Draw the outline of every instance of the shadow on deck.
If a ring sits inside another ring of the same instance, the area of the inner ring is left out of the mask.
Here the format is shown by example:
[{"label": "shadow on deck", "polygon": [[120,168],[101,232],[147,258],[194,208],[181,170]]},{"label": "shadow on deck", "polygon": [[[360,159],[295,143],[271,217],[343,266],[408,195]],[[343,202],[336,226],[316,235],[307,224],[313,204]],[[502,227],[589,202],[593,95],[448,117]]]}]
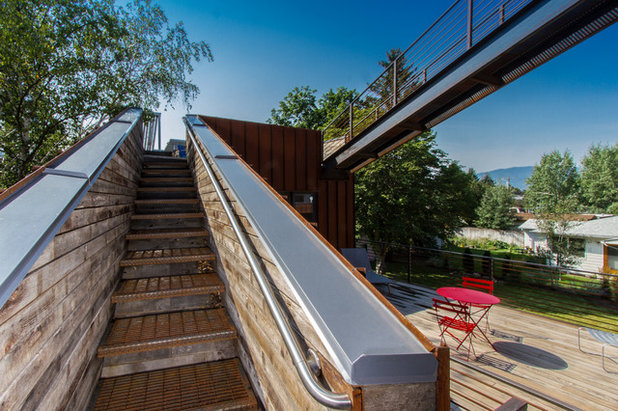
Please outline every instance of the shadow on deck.
[{"label": "shadow on deck", "polygon": [[[455,352],[453,341],[446,340],[451,348],[451,399],[459,409],[494,409],[514,395],[529,402],[529,409],[575,409],[598,410],[614,409],[618,401],[618,392],[614,389],[618,381],[618,376],[606,372],[602,369],[600,357],[584,354],[577,349],[577,326],[549,319],[503,306],[497,305],[490,310],[491,330],[488,334],[496,350],[478,338],[474,340],[477,357],[466,362],[466,352]],[[398,283],[393,285],[391,294],[384,295],[436,345],[440,342],[439,331],[432,305],[432,298],[439,296],[431,289],[410,284]],[[583,342],[586,347],[600,352],[601,346],[588,336]]]}]

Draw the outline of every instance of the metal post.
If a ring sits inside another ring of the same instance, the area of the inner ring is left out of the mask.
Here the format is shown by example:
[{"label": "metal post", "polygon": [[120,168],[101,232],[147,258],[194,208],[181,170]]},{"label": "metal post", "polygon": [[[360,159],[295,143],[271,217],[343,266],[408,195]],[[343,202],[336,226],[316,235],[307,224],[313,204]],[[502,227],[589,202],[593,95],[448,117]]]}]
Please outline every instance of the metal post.
[{"label": "metal post", "polygon": [[350,104],[349,118],[349,137],[348,141],[350,141],[352,139],[353,135],[353,100]]},{"label": "metal post", "polygon": [[394,60],[393,65],[393,105],[394,107],[397,103],[398,98],[397,85],[397,61],[398,57]]},{"label": "metal post", "polygon": [[499,21],[500,25],[504,23],[505,15],[505,7],[503,3],[499,8]]},{"label": "metal post", "polygon": [[472,46],[472,24],[473,4],[473,0],[468,0],[467,3],[467,47],[469,50]]},{"label": "metal post", "polygon": [[490,278],[492,282],[495,281],[494,278],[494,260],[492,257],[490,260]]},{"label": "metal post", "polygon": [[426,83],[427,79],[427,69],[426,67],[423,71],[423,84]]},{"label": "metal post", "polygon": [[158,129],[158,149],[160,152],[161,148],[161,114],[159,113],[157,117]]}]

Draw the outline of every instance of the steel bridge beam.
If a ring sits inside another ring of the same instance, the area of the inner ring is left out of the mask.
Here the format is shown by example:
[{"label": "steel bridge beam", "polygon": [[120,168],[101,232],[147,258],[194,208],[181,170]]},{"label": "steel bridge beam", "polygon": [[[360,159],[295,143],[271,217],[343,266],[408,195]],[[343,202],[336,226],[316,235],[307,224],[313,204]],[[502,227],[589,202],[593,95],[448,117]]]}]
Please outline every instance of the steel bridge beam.
[{"label": "steel bridge beam", "polygon": [[472,48],[396,106],[382,118],[324,160],[324,168],[354,171],[371,162],[375,158],[368,158],[367,152],[381,156],[490,94],[556,56],[614,23],[618,18],[618,0],[542,0],[532,2]]}]

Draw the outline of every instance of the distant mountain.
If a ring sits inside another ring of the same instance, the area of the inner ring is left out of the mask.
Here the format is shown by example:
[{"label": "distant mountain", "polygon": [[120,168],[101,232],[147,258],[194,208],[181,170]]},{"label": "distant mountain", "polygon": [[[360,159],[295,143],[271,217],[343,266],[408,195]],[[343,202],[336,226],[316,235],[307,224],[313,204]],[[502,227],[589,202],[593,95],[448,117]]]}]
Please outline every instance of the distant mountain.
[{"label": "distant mountain", "polygon": [[532,166],[525,166],[523,167],[514,167],[502,169],[498,169],[480,173],[478,173],[478,177],[481,178],[487,174],[497,183],[506,185],[508,179],[510,179],[510,185],[521,189],[525,190],[527,186],[525,180],[531,175],[533,168]]}]

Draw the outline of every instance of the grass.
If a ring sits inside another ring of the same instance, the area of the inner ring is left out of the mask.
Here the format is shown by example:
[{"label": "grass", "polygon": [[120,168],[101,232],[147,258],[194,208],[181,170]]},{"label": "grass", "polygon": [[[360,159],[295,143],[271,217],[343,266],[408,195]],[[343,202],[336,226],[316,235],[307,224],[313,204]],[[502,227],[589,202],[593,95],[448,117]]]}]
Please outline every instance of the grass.
[{"label": "grass", "polygon": [[[500,298],[504,304],[516,309],[555,319],[577,325],[618,333],[618,308],[615,303],[600,297],[578,295],[570,292],[564,292],[532,285],[497,282],[493,293]],[[446,286],[457,286],[461,284],[461,275],[444,268],[430,267],[414,264],[411,271],[410,283],[424,286],[434,289]],[[403,282],[408,282],[407,264],[391,262],[388,266],[387,276]]]}]

